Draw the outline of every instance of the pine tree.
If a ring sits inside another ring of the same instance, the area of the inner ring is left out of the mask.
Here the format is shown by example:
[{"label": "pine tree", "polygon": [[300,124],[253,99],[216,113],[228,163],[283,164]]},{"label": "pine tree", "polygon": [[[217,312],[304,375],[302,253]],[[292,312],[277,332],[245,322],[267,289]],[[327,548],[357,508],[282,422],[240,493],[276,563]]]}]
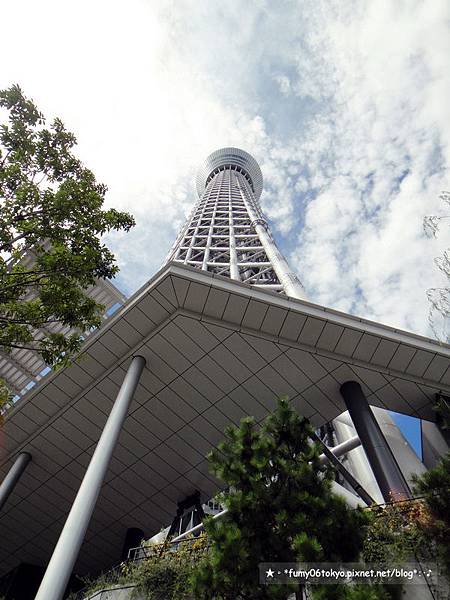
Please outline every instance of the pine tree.
[{"label": "pine tree", "polygon": [[[211,550],[205,562],[199,567],[192,584],[197,598],[222,600],[285,599],[296,589],[297,597],[301,597],[298,588],[285,585],[260,585],[258,579],[258,564],[264,562],[332,562],[357,560],[361,548],[368,517],[361,509],[350,510],[343,499],[331,492],[333,473],[331,466],[319,464],[320,447],[311,441],[313,430],[309,422],[295,412],[286,398],[279,399],[276,411],[267,417],[260,428],[252,417],[243,419],[239,427],[229,427],[225,432],[225,439],[209,456],[212,472],[231,490],[223,496],[223,503],[229,510],[223,519],[208,520],[205,527],[211,542]],[[326,586],[333,597],[342,598],[342,586]]]}]

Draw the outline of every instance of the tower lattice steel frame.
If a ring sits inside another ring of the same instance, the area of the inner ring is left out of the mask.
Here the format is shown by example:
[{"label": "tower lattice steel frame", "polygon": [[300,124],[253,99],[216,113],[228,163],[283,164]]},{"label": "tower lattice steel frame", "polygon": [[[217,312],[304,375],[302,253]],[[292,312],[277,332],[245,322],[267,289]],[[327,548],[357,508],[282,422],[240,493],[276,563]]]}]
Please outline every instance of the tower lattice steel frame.
[{"label": "tower lattice steel frame", "polygon": [[306,299],[303,287],[298,277],[291,269],[273,239],[266,219],[258,202],[263,188],[263,178],[259,165],[251,155],[240,149],[228,147],[212,152],[198,173],[196,182],[199,199],[173,246],[166,262],[175,261],[189,265],[264,289],[276,291],[300,299]]}]

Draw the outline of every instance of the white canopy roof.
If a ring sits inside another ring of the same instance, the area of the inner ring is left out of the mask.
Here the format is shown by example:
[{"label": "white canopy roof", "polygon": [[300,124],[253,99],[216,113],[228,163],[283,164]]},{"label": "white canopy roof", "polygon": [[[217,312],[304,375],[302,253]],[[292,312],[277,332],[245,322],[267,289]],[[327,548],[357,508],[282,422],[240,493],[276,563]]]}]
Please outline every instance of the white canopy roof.
[{"label": "white canopy roof", "polygon": [[450,393],[450,347],[435,341],[267,291],[261,291],[225,278],[173,263],[166,266],[133,297],[87,341],[78,362],[46,378],[15,405],[0,433],[0,478],[6,474],[18,452],[27,451],[34,457],[0,515],[1,574],[23,561],[44,564],[48,561],[133,354],[143,355],[147,361],[76,566],[79,573],[108,567],[118,562],[126,528],[139,526],[150,536],[172,520],[177,502],[198,488],[206,500],[216,492],[218,483],[209,473],[204,454],[222,439],[225,426],[250,413],[260,420],[275,406],[277,396],[289,394],[296,408],[317,426],[331,420],[346,409],[338,389],[344,381],[359,380],[370,404],[431,420],[435,393]]}]

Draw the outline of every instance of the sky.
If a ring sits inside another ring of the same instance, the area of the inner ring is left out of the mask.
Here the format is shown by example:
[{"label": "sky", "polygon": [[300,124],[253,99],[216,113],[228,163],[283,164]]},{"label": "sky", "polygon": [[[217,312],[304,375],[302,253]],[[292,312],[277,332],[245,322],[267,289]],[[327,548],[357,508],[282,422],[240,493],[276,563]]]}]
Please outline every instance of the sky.
[{"label": "sky", "polygon": [[3,57],[0,67],[0,88],[17,82],[48,117],[59,116],[78,139],[77,154],[108,188],[107,205],[134,213],[137,224],[130,234],[112,233],[106,240],[116,255],[121,272],[115,283],[129,295],[159,269],[196,198],[193,181],[199,164],[209,153],[222,146],[237,146],[251,153],[259,161],[265,181],[261,202],[279,246],[301,278],[310,301],[420,334],[429,335],[427,289],[447,285],[433,261],[450,243],[450,231],[444,225],[437,239],[427,239],[422,228],[423,215],[446,213],[438,194],[450,187],[450,4],[447,0],[299,1],[283,0],[154,0],[102,1],[18,0],[2,5],[2,35]]}]

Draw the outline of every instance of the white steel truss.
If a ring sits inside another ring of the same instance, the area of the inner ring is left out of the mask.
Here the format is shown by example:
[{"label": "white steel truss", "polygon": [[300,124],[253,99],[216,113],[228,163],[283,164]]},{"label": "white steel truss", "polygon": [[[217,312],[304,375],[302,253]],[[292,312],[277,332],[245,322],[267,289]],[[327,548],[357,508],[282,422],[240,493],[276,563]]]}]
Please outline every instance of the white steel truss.
[{"label": "white steel truss", "polygon": [[304,289],[296,274],[289,267],[286,260],[277,247],[258,202],[262,189],[262,175],[258,164],[247,152],[234,148],[224,148],[215,152],[208,157],[197,178],[197,187],[199,199],[185,225],[182,229],[167,259],[182,263],[258,287],[279,292],[293,297],[305,299]]}]

